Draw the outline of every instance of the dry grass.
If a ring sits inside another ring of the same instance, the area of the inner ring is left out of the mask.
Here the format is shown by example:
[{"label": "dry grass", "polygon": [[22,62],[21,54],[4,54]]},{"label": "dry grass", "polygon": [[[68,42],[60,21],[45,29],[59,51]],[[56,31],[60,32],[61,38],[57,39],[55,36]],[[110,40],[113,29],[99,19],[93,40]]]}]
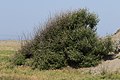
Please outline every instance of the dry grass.
[{"label": "dry grass", "polygon": [[16,50],[20,49],[21,42],[20,41],[12,40],[0,40],[0,50]]},{"label": "dry grass", "polygon": [[0,80],[120,80],[120,75],[118,73],[113,74],[109,74],[105,72],[107,70],[104,70],[105,74],[95,75],[91,74],[91,73],[88,68],[80,69],[74,69],[69,67],[59,70],[44,70],[40,71],[36,69],[37,70],[34,70],[27,66],[14,66],[10,61],[10,60],[15,53],[20,47],[20,43],[17,41],[0,41],[0,47],[3,47],[1,48],[0,49]]}]

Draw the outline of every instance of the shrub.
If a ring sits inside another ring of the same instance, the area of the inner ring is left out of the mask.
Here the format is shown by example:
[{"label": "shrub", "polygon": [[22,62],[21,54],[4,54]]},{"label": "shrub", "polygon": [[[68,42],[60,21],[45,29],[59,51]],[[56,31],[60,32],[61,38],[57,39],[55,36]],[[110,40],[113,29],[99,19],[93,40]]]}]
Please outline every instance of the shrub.
[{"label": "shrub", "polygon": [[16,55],[14,57],[13,61],[15,65],[23,65],[25,62],[25,56],[24,55],[20,53],[16,53]]},{"label": "shrub", "polygon": [[43,25],[44,29],[38,29],[38,31],[36,31],[34,37],[29,41],[28,41],[23,45],[21,50],[19,51],[20,55],[18,53],[17,56],[20,57],[22,53],[22,56],[24,56],[23,60],[25,61],[31,59],[33,60],[31,64],[33,68],[39,68],[40,70],[45,69],[58,69],[67,66],[76,67],[74,68],[81,67],[86,67],[93,66],[97,65],[102,58],[107,55],[110,50],[111,52],[112,45],[110,41],[104,40],[99,40],[99,39],[96,34],[96,26],[99,21],[98,17],[93,13],[91,13],[85,9],[81,9],[76,11],[64,13],[56,16],[53,18],[48,20],[48,21],[44,26]]}]

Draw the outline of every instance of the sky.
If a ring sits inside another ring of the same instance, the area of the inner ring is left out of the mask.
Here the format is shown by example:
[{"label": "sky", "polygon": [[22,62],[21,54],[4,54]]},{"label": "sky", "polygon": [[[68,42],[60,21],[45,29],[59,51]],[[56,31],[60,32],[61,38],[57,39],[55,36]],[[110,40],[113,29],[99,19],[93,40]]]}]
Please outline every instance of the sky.
[{"label": "sky", "polygon": [[0,38],[1,40],[14,39],[20,39],[23,35],[24,34],[28,35],[33,32],[33,30],[34,28],[39,26],[39,25],[44,23],[51,15],[58,14],[61,12],[64,12],[68,10],[73,10],[82,8],[86,8],[89,9],[90,12],[92,12],[96,13],[99,17],[100,21],[97,26],[98,27],[97,32],[99,36],[104,36],[110,34],[112,34],[116,32],[116,30],[120,28],[120,9],[119,11],[120,5],[120,0],[0,0]]}]

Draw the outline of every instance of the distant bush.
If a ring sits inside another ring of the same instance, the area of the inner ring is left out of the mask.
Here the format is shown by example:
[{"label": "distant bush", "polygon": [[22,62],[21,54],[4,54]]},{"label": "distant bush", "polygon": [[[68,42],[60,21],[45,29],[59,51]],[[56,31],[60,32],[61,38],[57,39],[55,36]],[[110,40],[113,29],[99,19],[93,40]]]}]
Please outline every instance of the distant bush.
[{"label": "distant bush", "polygon": [[[105,56],[111,51],[112,51],[112,44],[110,39],[107,39],[103,40],[98,38],[96,34],[96,26],[99,21],[98,17],[93,13],[91,13],[85,9],[81,9],[79,10],[65,13],[58,15],[51,19],[49,19],[47,23],[43,26],[45,28],[43,29],[37,29],[39,30],[35,32],[34,38],[29,41],[25,41],[27,42],[22,46],[22,49],[17,52],[21,54],[16,54],[16,56],[19,57],[14,59],[16,65],[24,65],[27,63],[34,68],[39,68],[40,70],[45,69],[58,69],[67,66],[76,67],[74,68],[83,67],[88,67],[97,65],[101,59]],[[21,60],[22,58],[23,60],[23,61]]]}]

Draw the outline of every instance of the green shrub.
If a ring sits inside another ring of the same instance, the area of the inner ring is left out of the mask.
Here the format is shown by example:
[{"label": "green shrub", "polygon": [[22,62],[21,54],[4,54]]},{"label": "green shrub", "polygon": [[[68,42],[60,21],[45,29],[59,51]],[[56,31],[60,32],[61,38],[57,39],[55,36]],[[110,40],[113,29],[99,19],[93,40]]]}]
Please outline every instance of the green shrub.
[{"label": "green shrub", "polygon": [[85,9],[81,9],[76,11],[64,13],[60,15],[58,15],[53,18],[48,20],[48,21],[44,26],[43,25],[44,29],[38,29],[38,31],[36,31],[34,37],[29,41],[28,41],[23,45],[21,50],[18,52],[22,54],[23,55],[16,55],[18,56],[18,60],[16,60],[19,64],[21,64],[21,62],[19,63],[19,59],[24,56],[23,60],[25,61],[31,59],[33,60],[31,64],[33,68],[39,68],[40,70],[45,69],[58,69],[67,66],[76,67],[74,68],[83,67],[88,67],[97,65],[102,58],[108,54],[108,52],[112,50],[111,48],[112,45],[110,41],[108,40],[99,40],[99,39],[96,34],[96,26],[99,21],[98,17],[93,13],[91,13]]},{"label": "green shrub", "polygon": [[15,65],[23,65],[25,62],[25,56],[24,55],[20,53],[16,53],[16,55],[14,57],[13,61]]}]

